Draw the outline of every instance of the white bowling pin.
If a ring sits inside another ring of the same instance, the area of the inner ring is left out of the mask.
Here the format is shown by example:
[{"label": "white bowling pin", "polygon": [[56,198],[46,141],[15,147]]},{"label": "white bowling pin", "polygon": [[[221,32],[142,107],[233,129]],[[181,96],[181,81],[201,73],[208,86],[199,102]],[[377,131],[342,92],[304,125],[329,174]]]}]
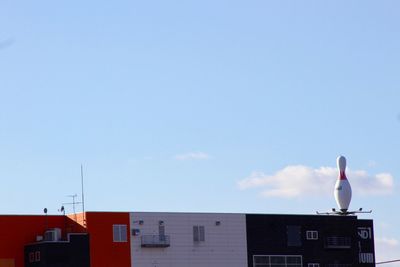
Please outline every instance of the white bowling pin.
[{"label": "white bowling pin", "polygon": [[351,200],[352,192],[351,187],[349,181],[348,181],[345,173],[346,165],[346,158],[343,156],[339,156],[337,159],[337,164],[339,171],[338,180],[337,180],[335,185],[334,196],[336,201],[339,208],[342,212],[347,212]]}]

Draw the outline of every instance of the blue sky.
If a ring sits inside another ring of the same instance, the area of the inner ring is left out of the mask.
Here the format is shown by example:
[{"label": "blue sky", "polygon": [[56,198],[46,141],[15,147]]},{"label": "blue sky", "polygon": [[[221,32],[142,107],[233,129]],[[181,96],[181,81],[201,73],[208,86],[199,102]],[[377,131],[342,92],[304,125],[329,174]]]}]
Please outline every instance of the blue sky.
[{"label": "blue sky", "polygon": [[[159,1],[6,1],[0,3],[0,175],[4,184],[0,189],[1,213],[40,213],[45,206],[54,214],[62,203],[71,201],[65,196],[80,192],[80,163],[84,164],[87,210],[248,212],[309,214],[319,210],[327,210],[336,205],[329,187],[335,178],[336,157],[342,153],[348,160],[348,176],[354,192],[351,208],[372,208],[374,213],[359,217],[375,219],[378,259],[394,258],[400,254],[400,232],[396,226],[400,218],[396,211],[400,202],[398,180],[400,173],[399,157],[400,145],[400,77],[398,73],[400,58],[400,19],[398,15],[400,4],[396,1]],[[265,182],[254,185],[255,178]],[[294,194],[284,194],[288,187]]]}]

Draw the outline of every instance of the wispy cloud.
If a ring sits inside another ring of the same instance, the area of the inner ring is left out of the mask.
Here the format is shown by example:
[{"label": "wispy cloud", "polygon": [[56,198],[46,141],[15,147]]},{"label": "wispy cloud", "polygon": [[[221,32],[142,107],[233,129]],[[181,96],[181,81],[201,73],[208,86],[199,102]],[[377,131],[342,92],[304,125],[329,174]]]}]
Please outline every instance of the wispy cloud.
[{"label": "wispy cloud", "polygon": [[376,255],[376,262],[387,261],[391,260],[398,259],[400,254],[400,244],[398,239],[385,237],[379,238],[380,237],[375,237]]},{"label": "wispy cloud", "polygon": [[206,153],[202,152],[190,152],[188,153],[176,155],[173,157],[177,160],[182,160],[180,161],[189,160],[205,160],[210,159],[210,155]]},{"label": "wispy cloud", "polygon": [[[271,175],[266,174],[263,172],[253,172],[248,177],[243,179],[238,182],[238,187],[243,190],[251,188],[255,188],[261,190],[261,195],[267,197],[282,197],[286,198],[301,197],[312,195],[322,195],[332,192],[337,176],[337,169],[332,167],[321,167],[316,169],[302,165],[292,165],[284,168]],[[372,175],[363,170],[347,170],[347,176],[351,184],[354,193],[362,195],[375,195],[390,194],[394,188],[393,176],[388,173],[381,173]]]},{"label": "wispy cloud", "polygon": [[384,237],[382,238],[375,238],[376,243],[377,243],[389,246],[397,246],[399,245],[399,241],[397,239],[393,238],[390,238]]},{"label": "wispy cloud", "polygon": [[1,40],[0,41],[0,49],[7,48],[7,47],[12,45],[14,43],[14,39],[12,38],[7,38],[9,39]]}]

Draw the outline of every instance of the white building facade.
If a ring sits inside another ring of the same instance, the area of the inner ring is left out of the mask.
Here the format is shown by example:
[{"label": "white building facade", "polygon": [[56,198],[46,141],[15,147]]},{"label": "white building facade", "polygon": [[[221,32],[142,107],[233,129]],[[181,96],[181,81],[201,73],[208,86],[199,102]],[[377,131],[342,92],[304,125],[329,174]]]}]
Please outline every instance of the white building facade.
[{"label": "white building facade", "polygon": [[168,213],[146,212],[130,212],[131,246],[131,254],[132,266],[137,267],[221,267],[247,267],[246,215],[244,214],[226,214],[222,213],[218,214],[208,213]]}]

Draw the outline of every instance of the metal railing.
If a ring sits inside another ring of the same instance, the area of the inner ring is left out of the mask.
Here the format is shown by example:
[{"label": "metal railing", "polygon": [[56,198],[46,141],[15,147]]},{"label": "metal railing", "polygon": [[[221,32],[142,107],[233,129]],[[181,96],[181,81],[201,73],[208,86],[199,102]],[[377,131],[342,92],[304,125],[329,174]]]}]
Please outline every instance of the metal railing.
[{"label": "metal railing", "polygon": [[170,245],[170,236],[166,235],[142,235],[141,238],[141,246],[144,247],[169,247]]}]

